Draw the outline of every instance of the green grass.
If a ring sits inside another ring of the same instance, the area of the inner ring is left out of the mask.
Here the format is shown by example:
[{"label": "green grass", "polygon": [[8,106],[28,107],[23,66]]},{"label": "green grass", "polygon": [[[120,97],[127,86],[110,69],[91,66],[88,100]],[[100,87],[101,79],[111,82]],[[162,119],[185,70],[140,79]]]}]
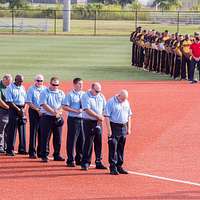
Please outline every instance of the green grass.
[{"label": "green grass", "polygon": [[59,76],[62,80],[70,80],[75,77],[81,77],[86,80],[164,80],[169,79],[168,77],[142,71],[139,71],[130,66],[131,54],[131,44],[128,37],[94,37],[84,36],[80,37],[76,36],[0,36],[0,73],[1,77],[5,73],[10,73],[14,75],[19,73],[24,75],[26,81],[32,80],[35,74],[42,73],[48,80],[51,76],[55,75]]},{"label": "green grass", "polygon": [[[55,21],[54,19],[36,18],[21,18],[19,17],[14,19],[15,25],[15,32],[30,33],[54,33],[54,29]],[[129,35],[135,28],[135,20],[96,20],[96,34],[99,35]],[[94,30],[95,26],[95,20],[71,20],[71,31],[68,33],[62,33],[63,27],[63,19],[56,19],[56,30],[57,34],[74,35],[93,35],[95,32]],[[138,27],[139,25],[146,29],[154,29],[162,32],[167,29],[173,33],[177,32],[177,27],[176,23],[174,24],[159,24],[159,22],[156,24],[149,21],[138,21]],[[182,34],[192,34],[200,31],[200,25],[189,24],[185,25],[181,24],[179,26],[179,32]],[[6,32],[11,33],[12,29],[11,22],[12,22],[11,17],[0,17],[0,32]]]}]

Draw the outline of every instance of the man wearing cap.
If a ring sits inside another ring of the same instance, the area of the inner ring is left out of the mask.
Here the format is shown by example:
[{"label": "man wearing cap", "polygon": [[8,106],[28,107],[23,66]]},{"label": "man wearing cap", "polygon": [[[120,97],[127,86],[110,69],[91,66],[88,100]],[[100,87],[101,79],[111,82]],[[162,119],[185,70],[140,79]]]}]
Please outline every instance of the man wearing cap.
[{"label": "man wearing cap", "polygon": [[[75,162],[76,164],[77,165],[81,165],[84,143],[84,137],[82,123],[83,123],[82,116],[82,111],[81,98],[84,93],[86,93],[82,90],[83,88],[83,82],[81,78],[75,78],[73,81],[73,90],[67,93],[63,102],[63,110],[68,111],[67,128],[67,144],[66,148],[67,152],[67,159],[66,163],[68,167],[75,167]],[[76,152],[76,157],[75,154],[75,150]]]},{"label": "man wearing cap", "polygon": [[0,82],[0,153],[5,153],[6,145],[6,132],[5,132],[7,124],[8,124],[9,117],[8,114],[9,107],[7,103],[6,102],[5,92],[7,87],[11,84],[12,80],[12,76],[10,74],[5,74]]},{"label": "man wearing cap", "polygon": [[124,162],[124,149],[126,141],[126,136],[131,134],[131,116],[132,114],[130,106],[128,100],[128,91],[126,90],[121,90],[117,95],[113,97],[107,102],[104,115],[105,116],[108,134],[109,153],[110,173],[112,175],[124,174],[128,174],[128,171],[124,170],[122,166]]},{"label": "man wearing cap", "polygon": [[41,156],[42,162],[48,162],[48,156],[49,142],[51,134],[52,131],[53,133],[53,140],[54,154],[53,152],[54,161],[65,161],[63,160],[65,159],[60,156],[61,143],[62,133],[62,127],[64,123],[62,116],[62,103],[64,99],[65,95],[63,91],[59,89],[59,79],[56,77],[52,77],[50,80],[50,84],[48,88],[46,88],[41,92],[40,97],[39,103],[41,107],[41,111],[40,112],[42,113],[40,121],[41,135]]},{"label": "man wearing cap", "polygon": [[16,141],[16,137],[17,129],[18,129],[19,136],[19,140],[18,153],[21,154],[27,154],[26,149],[26,124],[25,107],[26,93],[25,89],[22,84],[24,80],[23,76],[21,75],[16,75],[15,80],[15,82],[10,84],[7,88],[6,91],[6,101],[9,106],[9,120],[7,128],[7,145],[6,154],[9,156],[14,156],[14,146]]},{"label": "man wearing cap", "polygon": [[[41,74],[37,75],[36,76],[34,80],[34,85],[33,85],[28,89],[27,93],[27,97],[26,102],[29,106],[29,111],[28,109],[29,114],[30,128],[29,147],[29,158],[34,159],[36,159],[36,152],[38,157],[41,157],[41,132],[39,124],[40,116],[41,116],[40,109],[39,101],[41,92],[47,87],[43,86],[44,79],[43,75],[39,75]],[[36,149],[36,142],[37,144],[37,152]]]},{"label": "man wearing cap", "polygon": [[106,169],[106,168],[102,163],[102,125],[104,117],[103,116],[103,112],[105,108],[106,102],[105,98],[101,92],[101,87],[100,83],[96,82],[91,84],[91,90],[90,90],[83,95],[81,100],[83,112],[83,125],[85,137],[85,143],[83,153],[83,157],[81,166],[82,170],[88,170],[89,167],[91,163],[93,144],[94,142],[94,147],[96,159],[95,161],[96,167],[96,169]]},{"label": "man wearing cap", "polygon": [[197,65],[199,69],[200,67],[200,39],[199,37],[195,37],[194,42],[194,43],[190,45],[190,56],[191,54],[190,59],[191,59],[190,68],[190,79],[189,77],[190,83],[197,83],[197,80],[194,80],[194,74],[196,65]]}]

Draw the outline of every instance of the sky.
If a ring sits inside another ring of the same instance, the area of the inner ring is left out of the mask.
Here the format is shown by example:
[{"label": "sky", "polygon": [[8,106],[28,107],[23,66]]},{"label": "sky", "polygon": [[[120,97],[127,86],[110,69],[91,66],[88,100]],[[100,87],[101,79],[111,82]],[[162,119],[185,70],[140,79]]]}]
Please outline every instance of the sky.
[{"label": "sky", "polygon": [[141,3],[146,5],[147,3],[153,1],[151,0],[139,0],[140,3],[141,1]]}]

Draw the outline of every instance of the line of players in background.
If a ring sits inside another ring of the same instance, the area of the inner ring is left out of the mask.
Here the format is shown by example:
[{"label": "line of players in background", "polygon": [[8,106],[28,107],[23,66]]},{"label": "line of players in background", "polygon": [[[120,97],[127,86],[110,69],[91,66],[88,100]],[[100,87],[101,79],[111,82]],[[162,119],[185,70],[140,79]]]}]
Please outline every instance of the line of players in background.
[{"label": "line of players in background", "polygon": [[137,27],[135,31],[131,33],[130,40],[132,43],[132,66],[146,70],[158,73],[163,73],[168,75],[172,77],[173,79],[188,80],[192,83],[196,83],[198,81],[194,79],[195,66],[197,65],[199,70],[200,62],[200,49],[199,39],[200,41],[199,33],[195,32],[193,36],[187,34],[183,35],[176,33],[171,35],[166,29],[163,33],[153,30],[143,30],[142,27]]}]

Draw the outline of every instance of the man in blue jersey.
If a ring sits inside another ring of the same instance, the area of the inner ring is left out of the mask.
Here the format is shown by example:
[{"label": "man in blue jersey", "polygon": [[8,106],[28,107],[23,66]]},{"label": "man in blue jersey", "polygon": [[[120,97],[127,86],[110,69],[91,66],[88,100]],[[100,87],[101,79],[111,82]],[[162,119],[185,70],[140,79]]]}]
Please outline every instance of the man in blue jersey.
[{"label": "man in blue jersey", "polygon": [[15,80],[15,82],[9,85],[6,90],[6,101],[9,106],[9,120],[7,130],[7,147],[6,152],[8,156],[14,156],[14,146],[16,141],[16,137],[17,129],[18,129],[19,136],[19,140],[18,153],[21,154],[27,154],[26,149],[26,124],[25,107],[26,93],[25,89],[22,84],[23,84],[24,79],[22,75],[16,75]]},{"label": "man in blue jersey", "polygon": [[132,113],[129,102],[128,101],[128,91],[126,90],[121,90],[117,95],[113,97],[107,102],[104,115],[105,116],[108,134],[109,153],[110,173],[112,175],[124,174],[128,174],[128,171],[124,170],[122,166],[124,162],[124,149],[126,140],[126,136],[131,134],[131,117]]},{"label": "man in blue jersey", "polygon": [[[33,85],[28,89],[27,93],[27,97],[26,102],[29,106],[29,111],[28,109],[29,114],[30,128],[29,147],[29,158],[34,159],[38,158],[37,157],[41,157],[41,132],[39,124],[40,117],[41,115],[40,110],[40,106],[39,101],[41,92],[46,88],[43,84],[44,80],[44,79],[43,75],[39,75],[41,74],[37,75],[36,76],[34,80],[34,85]],[[37,151],[36,150],[36,142],[37,144]],[[36,152],[37,154],[37,156],[36,157]]]},{"label": "man in blue jersey", "polygon": [[84,170],[88,170],[89,167],[91,163],[93,144],[94,142],[94,147],[96,159],[95,162],[97,170],[98,169],[107,169],[102,163],[102,124],[104,119],[103,114],[103,112],[105,108],[106,102],[105,98],[101,92],[101,87],[100,83],[96,82],[91,85],[91,90],[90,90],[83,95],[81,100],[83,112],[83,125],[85,137],[85,142],[81,167]]},{"label": "man in blue jersey", "polygon": [[[63,104],[63,109],[67,111],[68,111],[67,128],[67,144],[66,148],[67,152],[67,161],[66,163],[68,167],[75,167],[75,164],[80,165],[81,163],[83,151],[84,143],[84,137],[82,123],[83,123],[82,116],[82,111],[81,98],[84,93],[86,93],[82,90],[83,88],[83,83],[82,79],[76,77],[73,81],[73,90],[66,94]],[[75,150],[76,152],[76,157],[75,154]]]},{"label": "man in blue jersey", "polygon": [[59,79],[56,77],[52,77],[50,81],[50,83],[49,87],[43,90],[40,95],[40,99],[39,103],[41,107],[41,113],[42,113],[40,121],[41,135],[41,156],[42,162],[48,162],[48,156],[49,142],[51,134],[52,131],[53,133],[53,140],[54,154],[53,152],[54,161],[64,161],[65,159],[61,157],[60,152],[61,147],[62,127],[64,122],[62,116],[62,103],[64,99],[65,95],[63,91],[59,89]]},{"label": "man in blue jersey", "polygon": [[11,84],[12,80],[12,76],[10,74],[5,74],[0,82],[0,153],[5,153],[6,145],[6,127],[8,123],[9,119],[9,117],[8,113],[9,107],[7,103],[6,102],[5,91],[6,93],[6,88]]}]

